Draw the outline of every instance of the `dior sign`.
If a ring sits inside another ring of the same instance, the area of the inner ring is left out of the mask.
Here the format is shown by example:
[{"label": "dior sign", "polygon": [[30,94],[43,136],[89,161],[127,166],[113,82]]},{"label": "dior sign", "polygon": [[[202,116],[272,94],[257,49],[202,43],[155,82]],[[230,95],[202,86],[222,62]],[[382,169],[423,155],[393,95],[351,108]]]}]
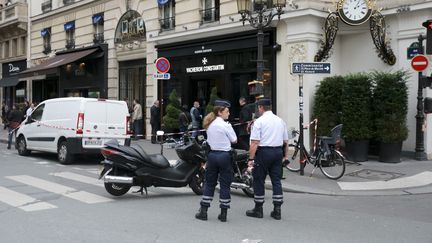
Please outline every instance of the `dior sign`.
[{"label": "dior sign", "polygon": [[9,73],[16,73],[20,72],[20,68],[16,66],[15,66],[12,64],[8,64],[9,68]]},{"label": "dior sign", "polygon": [[27,64],[26,60],[20,60],[22,61],[18,61],[6,63],[2,63],[3,77],[7,77],[15,75],[25,70],[26,70]]}]

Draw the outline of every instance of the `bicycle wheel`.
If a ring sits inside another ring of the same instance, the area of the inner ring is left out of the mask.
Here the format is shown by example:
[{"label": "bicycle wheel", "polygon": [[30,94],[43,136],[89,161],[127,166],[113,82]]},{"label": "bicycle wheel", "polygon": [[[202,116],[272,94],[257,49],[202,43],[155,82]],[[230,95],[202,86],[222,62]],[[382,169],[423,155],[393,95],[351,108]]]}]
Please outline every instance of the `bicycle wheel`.
[{"label": "bicycle wheel", "polygon": [[290,171],[295,172],[301,171],[300,170],[300,148],[297,146],[293,144],[289,144],[288,157],[288,159],[290,163],[284,166]]},{"label": "bicycle wheel", "polygon": [[320,169],[324,175],[330,179],[332,179],[336,180],[340,178],[344,175],[345,169],[345,163],[344,159],[338,152],[333,149],[331,149],[331,154],[325,157],[322,153],[319,157],[319,161],[318,161]]}]

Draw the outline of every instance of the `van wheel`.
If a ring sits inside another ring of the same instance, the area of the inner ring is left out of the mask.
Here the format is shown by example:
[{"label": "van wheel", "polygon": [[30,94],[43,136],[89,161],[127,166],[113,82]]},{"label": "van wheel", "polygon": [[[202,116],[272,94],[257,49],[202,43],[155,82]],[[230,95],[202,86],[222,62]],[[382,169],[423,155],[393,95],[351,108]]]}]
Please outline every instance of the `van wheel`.
[{"label": "van wheel", "polygon": [[27,156],[29,155],[31,151],[29,150],[27,150],[26,142],[24,137],[22,136],[18,137],[18,138],[16,142],[19,156],[20,155],[23,156]]},{"label": "van wheel", "polygon": [[72,154],[69,153],[67,143],[66,141],[63,141],[59,144],[58,149],[58,159],[61,164],[71,164],[72,162],[73,157]]}]

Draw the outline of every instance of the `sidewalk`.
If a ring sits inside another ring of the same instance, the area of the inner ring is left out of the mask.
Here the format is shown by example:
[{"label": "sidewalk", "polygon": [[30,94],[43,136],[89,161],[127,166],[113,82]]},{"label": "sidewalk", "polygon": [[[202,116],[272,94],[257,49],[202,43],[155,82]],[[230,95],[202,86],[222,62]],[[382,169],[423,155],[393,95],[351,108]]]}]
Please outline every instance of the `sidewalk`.
[{"label": "sidewalk", "polygon": [[[301,176],[297,173],[291,172],[285,169],[284,172],[286,179],[282,180],[283,191],[292,192],[327,195],[350,195],[354,196],[375,195],[406,195],[432,193],[432,161],[417,161],[410,158],[402,158],[402,162],[395,164],[382,163],[375,160],[360,163],[359,165],[347,163],[345,175],[337,181],[326,178],[317,167],[312,177],[310,175],[312,170],[311,165],[307,165],[305,169],[305,175]],[[132,141],[132,144],[137,143],[141,145],[151,154],[160,153],[160,145],[156,144],[152,144],[147,140]],[[174,160],[178,159],[174,149],[164,147],[164,155],[170,160]],[[7,140],[7,130],[3,130],[1,126],[0,135],[0,146],[6,146]],[[268,188],[271,188],[271,183],[267,181]]]}]

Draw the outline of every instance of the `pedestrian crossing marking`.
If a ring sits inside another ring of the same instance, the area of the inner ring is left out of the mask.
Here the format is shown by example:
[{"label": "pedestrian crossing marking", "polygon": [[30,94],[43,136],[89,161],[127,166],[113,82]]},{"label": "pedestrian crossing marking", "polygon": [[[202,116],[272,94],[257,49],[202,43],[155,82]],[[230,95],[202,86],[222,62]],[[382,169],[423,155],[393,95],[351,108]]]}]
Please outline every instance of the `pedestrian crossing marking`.
[{"label": "pedestrian crossing marking", "polygon": [[412,176],[399,178],[387,181],[380,181],[358,182],[338,182],[339,187],[343,190],[384,190],[406,188],[413,187],[426,186],[432,183],[432,171],[426,171]]},{"label": "pedestrian crossing marking", "polygon": [[42,190],[54,193],[89,204],[108,202],[113,201],[112,199],[104,197],[98,195],[83,191],[79,191],[73,188],[41,179],[30,176],[24,175],[20,175],[18,176],[7,176],[6,178],[34,187],[38,188]]},{"label": "pedestrian crossing marking", "polygon": [[35,162],[35,164],[44,165],[50,164],[50,162],[44,161],[38,161],[40,162]]},{"label": "pedestrian crossing marking", "polygon": [[56,206],[49,203],[44,202],[40,202],[40,201],[34,198],[8,189],[4,187],[0,187],[0,201],[14,207],[16,207],[20,209],[28,212],[35,211],[57,208]]},{"label": "pedestrian crossing marking", "polygon": [[102,187],[104,187],[104,182],[101,180],[96,179],[98,178],[94,178],[78,174],[71,172],[59,172],[55,173],[50,173],[50,175],[67,179],[80,182],[87,184],[94,185]]}]

